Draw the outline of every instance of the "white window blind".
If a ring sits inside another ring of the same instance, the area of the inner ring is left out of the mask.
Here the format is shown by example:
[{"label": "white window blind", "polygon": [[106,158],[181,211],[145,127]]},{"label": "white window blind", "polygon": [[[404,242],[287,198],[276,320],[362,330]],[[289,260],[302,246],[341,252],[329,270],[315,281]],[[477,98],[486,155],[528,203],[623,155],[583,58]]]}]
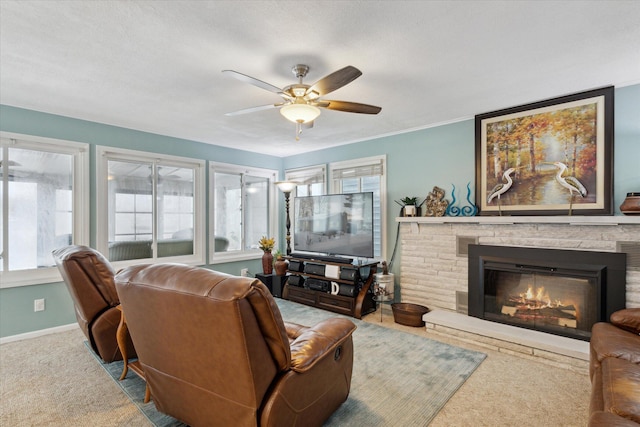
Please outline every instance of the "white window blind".
[{"label": "white window blind", "polygon": [[324,165],[288,170],[285,173],[285,179],[288,181],[292,181],[298,183],[295,194],[292,196],[300,196],[321,195],[326,193],[325,189],[326,169]]},{"label": "white window blind", "polygon": [[306,184],[323,183],[325,180],[325,166],[318,166],[316,167],[304,168],[287,170],[285,174],[287,180],[298,182],[300,184]]},{"label": "white window blind", "polygon": [[384,174],[383,165],[383,161],[379,160],[375,163],[362,165],[346,165],[342,167],[338,164],[333,167],[331,171],[332,180],[338,180],[354,178],[359,178],[373,176],[380,176]]}]

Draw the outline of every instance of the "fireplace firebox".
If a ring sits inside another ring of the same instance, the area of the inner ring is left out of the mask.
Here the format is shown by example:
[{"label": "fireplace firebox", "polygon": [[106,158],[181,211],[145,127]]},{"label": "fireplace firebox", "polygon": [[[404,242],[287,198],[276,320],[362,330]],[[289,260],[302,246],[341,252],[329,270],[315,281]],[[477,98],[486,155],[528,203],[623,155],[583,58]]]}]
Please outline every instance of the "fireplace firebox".
[{"label": "fireplace firebox", "polygon": [[514,247],[481,245],[469,245],[468,257],[469,267],[469,316],[588,341],[591,335],[591,328],[597,321],[607,321],[612,312],[625,308],[626,267],[626,254],[622,253]]}]

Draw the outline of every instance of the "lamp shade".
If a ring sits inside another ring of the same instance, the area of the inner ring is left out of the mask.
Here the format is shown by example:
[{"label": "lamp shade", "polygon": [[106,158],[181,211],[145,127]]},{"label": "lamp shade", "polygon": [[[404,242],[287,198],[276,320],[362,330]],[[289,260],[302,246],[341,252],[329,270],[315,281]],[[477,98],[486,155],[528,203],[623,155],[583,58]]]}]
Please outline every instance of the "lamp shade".
[{"label": "lamp shade", "polygon": [[281,107],[280,112],[284,117],[291,121],[295,123],[305,123],[310,122],[316,119],[321,113],[320,109],[314,106],[304,103],[294,103]]},{"label": "lamp shade", "polygon": [[285,193],[289,193],[293,191],[299,183],[287,181],[279,181],[281,182],[276,182],[275,184],[281,191]]}]

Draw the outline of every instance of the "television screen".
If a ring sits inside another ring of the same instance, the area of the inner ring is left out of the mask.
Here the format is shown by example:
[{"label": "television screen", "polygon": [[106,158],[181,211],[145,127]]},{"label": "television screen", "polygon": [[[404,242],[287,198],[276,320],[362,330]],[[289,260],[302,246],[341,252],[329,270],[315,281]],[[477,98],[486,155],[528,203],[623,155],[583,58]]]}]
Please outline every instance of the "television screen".
[{"label": "television screen", "polygon": [[368,191],[363,193],[342,194],[302,197],[295,198],[294,205],[294,250],[334,255],[343,255],[357,257],[373,258],[374,254],[373,219],[373,193]]}]

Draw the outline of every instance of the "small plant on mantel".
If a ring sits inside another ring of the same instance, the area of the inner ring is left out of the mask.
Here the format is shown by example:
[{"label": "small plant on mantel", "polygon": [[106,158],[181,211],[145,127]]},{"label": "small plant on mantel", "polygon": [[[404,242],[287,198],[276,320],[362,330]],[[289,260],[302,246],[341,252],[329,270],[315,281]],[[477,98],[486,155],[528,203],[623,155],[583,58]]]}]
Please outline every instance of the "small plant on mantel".
[{"label": "small plant on mantel", "polygon": [[401,206],[417,206],[418,204],[418,197],[408,197],[408,196],[403,198],[398,202],[397,200],[396,203],[397,203]]},{"label": "small plant on mantel", "polygon": [[418,203],[418,197],[412,197],[406,196],[399,200],[394,201],[402,207],[401,216],[416,216],[418,209],[424,202]]}]

